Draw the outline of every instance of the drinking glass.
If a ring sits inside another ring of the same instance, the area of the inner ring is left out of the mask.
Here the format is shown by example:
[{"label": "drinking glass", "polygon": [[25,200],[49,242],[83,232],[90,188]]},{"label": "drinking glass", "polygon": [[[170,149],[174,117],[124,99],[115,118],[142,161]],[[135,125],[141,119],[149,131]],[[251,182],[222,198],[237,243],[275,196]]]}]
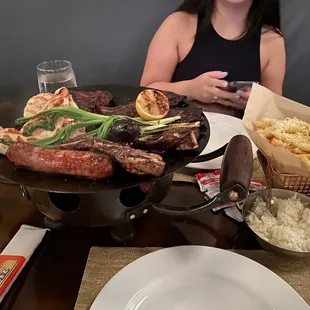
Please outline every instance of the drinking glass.
[{"label": "drinking glass", "polygon": [[56,60],[52,61],[48,61],[40,63],[37,67],[38,86],[40,93],[47,93],[45,92],[54,93],[58,88],[65,87],[69,88],[77,86],[75,75],[71,62],[64,60]]}]

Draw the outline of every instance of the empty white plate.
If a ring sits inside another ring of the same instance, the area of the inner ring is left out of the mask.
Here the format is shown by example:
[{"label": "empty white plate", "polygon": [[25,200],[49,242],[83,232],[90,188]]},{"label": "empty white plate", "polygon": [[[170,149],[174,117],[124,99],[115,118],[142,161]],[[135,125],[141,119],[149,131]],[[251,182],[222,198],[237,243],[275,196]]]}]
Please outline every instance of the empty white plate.
[{"label": "empty white plate", "polygon": [[[201,154],[201,155],[210,153],[218,149],[227,143],[236,135],[242,134],[248,137],[247,131],[244,127],[242,120],[234,117],[222,114],[205,112],[204,113],[210,124],[210,128],[211,132],[210,139],[209,143]],[[187,167],[189,168],[200,169],[213,170],[221,168],[221,165],[223,156],[207,162],[189,164]],[[252,142],[253,157],[256,157],[257,148]]]},{"label": "empty white plate", "polygon": [[158,251],[145,256],[132,263],[119,272],[103,289],[93,304],[90,310],[208,310],[290,310],[310,310],[309,306],[287,283],[263,266],[249,259],[231,252],[213,248],[198,246],[184,246],[171,248]]}]

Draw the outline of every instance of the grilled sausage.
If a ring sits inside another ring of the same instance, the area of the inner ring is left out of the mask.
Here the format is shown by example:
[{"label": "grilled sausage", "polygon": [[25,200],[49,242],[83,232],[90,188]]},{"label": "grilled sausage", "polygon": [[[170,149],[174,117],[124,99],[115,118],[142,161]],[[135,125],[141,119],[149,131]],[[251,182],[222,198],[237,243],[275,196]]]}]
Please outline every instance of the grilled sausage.
[{"label": "grilled sausage", "polygon": [[17,166],[26,168],[27,169],[40,172],[69,175],[88,178],[91,179],[102,179],[111,176],[114,171],[114,166],[109,156],[102,154],[98,154],[86,151],[52,149],[48,149],[34,146],[26,143],[13,143],[9,148],[7,154],[8,159]]}]

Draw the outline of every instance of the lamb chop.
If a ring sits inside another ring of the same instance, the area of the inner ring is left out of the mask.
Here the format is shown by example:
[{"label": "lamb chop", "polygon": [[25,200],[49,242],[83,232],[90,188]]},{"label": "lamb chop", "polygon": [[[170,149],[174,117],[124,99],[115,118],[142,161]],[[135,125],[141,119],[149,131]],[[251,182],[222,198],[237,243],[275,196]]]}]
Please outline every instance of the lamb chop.
[{"label": "lamb chop", "polygon": [[185,129],[179,129],[167,131],[159,134],[149,135],[141,137],[138,140],[135,144],[135,147],[141,149],[150,151],[150,152],[162,154],[163,153],[170,149],[185,150],[192,150],[198,148],[198,144],[195,132],[191,129],[183,128]]},{"label": "lamb chop", "polygon": [[131,173],[135,174],[144,175],[146,174],[156,176],[160,176],[163,172],[165,168],[165,163],[160,155],[145,152],[145,151],[134,149],[129,146],[104,140],[97,138],[84,136],[80,136],[80,139],[76,138],[74,140],[70,140],[68,143],[57,146],[62,149],[89,150],[94,151],[98,153],[102,153],[109,156],[113,160],[117,162],[126,170]]}]

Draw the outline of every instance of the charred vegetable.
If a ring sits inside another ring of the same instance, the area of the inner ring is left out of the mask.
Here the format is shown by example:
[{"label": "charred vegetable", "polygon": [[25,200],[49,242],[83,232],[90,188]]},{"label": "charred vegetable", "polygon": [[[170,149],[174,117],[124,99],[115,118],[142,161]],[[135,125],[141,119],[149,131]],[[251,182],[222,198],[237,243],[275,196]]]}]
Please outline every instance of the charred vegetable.
[{"label": "charred vegetable", "polygon": [[130,144],[133,143],[138,140],[138,139],[140,135],[140,127],[135,121],[128,119],[121,119],[123,120],[116,121],[111,128],[107,139],[113,142],[125,142]]}]

